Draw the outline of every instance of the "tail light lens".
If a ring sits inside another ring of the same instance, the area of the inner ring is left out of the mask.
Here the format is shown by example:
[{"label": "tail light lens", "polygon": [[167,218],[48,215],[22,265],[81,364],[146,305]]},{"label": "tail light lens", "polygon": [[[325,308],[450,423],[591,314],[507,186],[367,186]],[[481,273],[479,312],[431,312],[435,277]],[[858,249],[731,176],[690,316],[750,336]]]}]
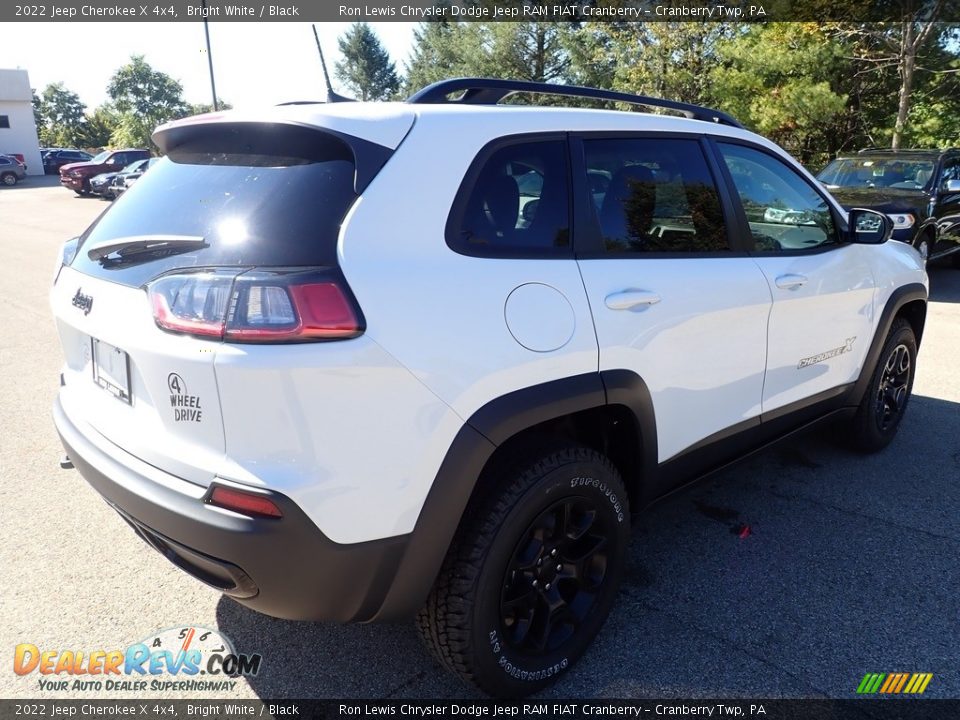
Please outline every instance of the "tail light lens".
[{"label": "tail light lens", "polygon": [[326,269],[315,271],[210,271],[179,273],[163,276],[146,286],[158,327],[171,332],[234,342],[303,342],[351,338],[362,334],[364,327],[360,310],[339,271]]}]

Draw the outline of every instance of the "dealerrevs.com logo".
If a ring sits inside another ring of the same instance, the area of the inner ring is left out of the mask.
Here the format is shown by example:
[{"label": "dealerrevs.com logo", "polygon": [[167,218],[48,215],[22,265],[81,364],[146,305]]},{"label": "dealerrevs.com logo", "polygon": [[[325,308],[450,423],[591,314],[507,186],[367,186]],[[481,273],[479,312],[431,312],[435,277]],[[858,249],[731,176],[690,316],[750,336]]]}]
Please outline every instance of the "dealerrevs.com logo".
[{"label": "dealerrevs.com logo", "polygon": [[200,626],[182,626],[161,630],[123,649],[62,650],[41,648],[31,643],[20,643],[15,647],[13,669],[20,676],[38,675],[38,690],[45,691],[203,691],[221,692],[233,690],[237,683],[236,677],[258,675],[263,659],[259,653],[249,654],[237,653],[231,641],[220,631]]}]

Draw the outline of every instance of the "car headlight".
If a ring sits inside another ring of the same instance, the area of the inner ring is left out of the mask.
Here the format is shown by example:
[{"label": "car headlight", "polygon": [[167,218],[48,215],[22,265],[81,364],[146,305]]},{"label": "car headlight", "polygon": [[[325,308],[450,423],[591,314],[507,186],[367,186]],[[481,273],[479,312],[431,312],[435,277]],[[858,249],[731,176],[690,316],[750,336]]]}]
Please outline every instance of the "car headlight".
[{"label": "car headlight", "polygon": [[909,213],[901,213],[897,214],[892,214],[888,215],[894,225],[894,229],[907,229],[912,227],[915,222],[915,217]]}]

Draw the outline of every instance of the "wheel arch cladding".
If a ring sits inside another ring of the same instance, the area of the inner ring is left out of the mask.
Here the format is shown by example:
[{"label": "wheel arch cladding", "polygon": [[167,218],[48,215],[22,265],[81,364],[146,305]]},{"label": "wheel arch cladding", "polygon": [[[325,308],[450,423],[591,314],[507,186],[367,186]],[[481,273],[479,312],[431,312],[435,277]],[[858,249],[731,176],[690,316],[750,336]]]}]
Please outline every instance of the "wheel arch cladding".
[{"label": "wheel arch cladding", "polygon": [[892,293],[881,313],[873,338],[858,379],[851,392],[850,404],[854,406],[858,405],[864,394],[878,362],[883,346],[895,319],[902,317],[909,322],[914,332],[919,350],[926,316],[928,291],[921,283],[912,283],[900,287]]},{"label": "wheel arch cladding", "polygon": [[643,380],[631,371],[614,371],[573,376],[516,391],[490,401],[474,413],[456,436],[434,480],[398,568],[394,582],[373,621],[387,621],[411,618],[426,600],[470,501],[485,488],[479,481],[489,467],[515,457],[518,452],[536,447],[538,442],[559,437],[584,444],[608,456],[623,476],[631,507],[640,507],[641,481],[648,469],[656,465],[656,431],[650,394]]}]

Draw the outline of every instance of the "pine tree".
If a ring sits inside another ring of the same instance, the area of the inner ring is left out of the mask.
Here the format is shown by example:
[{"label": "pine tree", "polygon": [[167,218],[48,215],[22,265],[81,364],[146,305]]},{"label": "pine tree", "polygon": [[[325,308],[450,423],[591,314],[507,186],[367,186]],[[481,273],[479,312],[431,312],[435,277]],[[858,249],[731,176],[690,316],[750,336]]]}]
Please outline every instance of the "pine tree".
[{"label": "pine tree", "polygon": [[356,23],[337,41],[344,60],[336,62],[335,75],[357,98],[364,101],[375,100],[388,100],[398,93],[400,85],[395,66],[379,40],[367,23]]}]

